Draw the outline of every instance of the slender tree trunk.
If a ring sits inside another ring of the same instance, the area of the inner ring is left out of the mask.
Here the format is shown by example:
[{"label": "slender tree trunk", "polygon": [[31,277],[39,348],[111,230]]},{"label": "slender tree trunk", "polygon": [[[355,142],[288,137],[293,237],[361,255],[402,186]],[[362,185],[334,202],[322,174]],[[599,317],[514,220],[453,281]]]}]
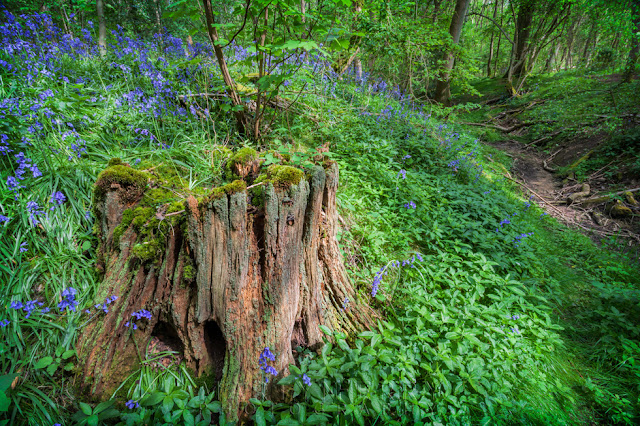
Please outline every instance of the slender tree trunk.
[{"label": "slender tree trunk", "polygon": [[[491,77],[492,73],[491,66],[492,58],[493,60],[494,42],[495,34],[493,29],[492,29],[490,41],[489,51],[489,55],[487,63],[487,77]],[[494,5],[493,18],[495,22],[497,15],[498,0],[493,0],[495,1]]]},{"label": "slender tree trunk", "polygon": [[[436,87],[435,100],[443,105],[450,106],[451,102],[450,85],[450,75],[454,65],[455,55],[451,48],[445,55],[445,63],[444,70],[441,71],[440,76],[437,82]],[[457,0],[449,31],[454,45],[458,45],[460,38],[462,29],[465,19],[470,0]]]},{"label": "slender tree trunk", "polygon": [[98,42],[99,50],[101,57],[105,58],[107,49],[106,44],[106,27],[104,13],[104,5],[103,0],[96,0],[96,11],[98,19]]},{"label": "slender tree trunk", "polygon": [[[362,80],[362,64],[360,56],[356,51],[355,56],[353,60],[355,75],[355,79],[357,83]],[[358,24],[360,14],[362,10],[364,0],[356,0],[353,4],[355,19],[356,24]],[[361,38],[357,38],[358,44],[359,44]]]},{"label": "slender tree trunk", "polygon": [[633,22],[631,40],[631,45],[623,77],[623,82],[630,83],[633,77],[640,52],[640,0],[632,0]]},{"label": "slender tree trunk", "polygon": [[546,72],[550,72],[553,70],[553,66],[556,58],[561,48],[560,43],[553,48],[550,49],[550,53],[545,65],[545,70]]},{"label": "slender tree trunk", "polygon": [[592,41],[596,35],[596,21],[592,19],[592,24],[585,43],[582,54],[583,62],[586,68],[588,67],[590,59],[591,54],[591,50],[590,48]]},{"label": "slender tree trunk", "polygon": [[[188,196],[180,202],[177,212],[165,215],[166,206],[147,208],[147,216],[130,216],[142,213],[139,204],[146,194],[167,183],[150,173],[147,184],[118,181],[107,170],[96,182],[100,195],[96,197],[95,209],[100,242],[101,265],[105,273],[99,292],[98,301],[117,294],[104,320],[89,322],[78,343],[79,358],[83,363],[86,390],[97,397],[109,398],[116,387],[140,367],[148,342],[154,340],[173,350],[198,376],[207,375],[217,386],[217,394],[230,421],[243,418],[242,406],[252,397],[260,397],[265,378],[258,366],[258,358],[266,346],[277,356],[273,364],[280,377],[287,375],[287,366],[294,363],[293,350],[299,346],[313,350],[322,346],[321,324],[351,335],[371,325],[376,315],[366,303],[359,302],[346,274],[336,238],[337,227],[336,196],[338,169],[334,163],[326,168],[316,166],[308,178],[275,187],[271,184],[260,187],[262,202],[257,203],[243,185],[233,184],[233,190],[219,191],[198,199]],[[152,313],[151,319],[138,322],[135,332],[127,323],[142,308]],[[282,395],[276,380],[270,380],[262,397],[280,399]],[[153,244],[161,248],[144,260],[137,258],[140,249]],[[159,230],[152,241],[143,236],[146,229]],[[130,168],[121,164],[118,175],[126,175]]]},{"label": "slender tree trunk", "polygon": [[156,20],[157,31],[158,33],[162,33],[162,25],[161,18],[160,5],[158,0],[153,0],[154,4],[154,8]]},{"label": "slender tree trunk", "polygon": [[233,112],[236,119],[236,125],[239,133],[243,135],[247,132],[248,122],[244,107],[236,91],[235,83],[231,77],[228,69],[222,48],[219,43],[219,37],[215,23],[211,6],[211,0],[203,0],[203,3],[208,34],[213,47],[226,88],[227,93],[232,103],[234,111]]},{"label": "slender tree trunk", "polygon": [[306,22],[306,17],[304,16],[306,12],[306,5],[305,0],[300,0],[300,9],[302,14],[302,18],[301,18],[303,23]]},{"label": "slender tree trunk", "polygon": [[[258,140],[260,136],[261,109],[262,105],[262,100],[263,92],[259,85],[256,101],[256,108],[253,131],[255,140]],[[264,10],[264,29],[260,35],[260,39],[255,41],[257,46],[264,47],[267,35],[268,17],[268,6]],[[261,79],[265,74],[265,54],[263,50],[260,50],[258,54],[259,55],[258,66],[258,79]]]}]

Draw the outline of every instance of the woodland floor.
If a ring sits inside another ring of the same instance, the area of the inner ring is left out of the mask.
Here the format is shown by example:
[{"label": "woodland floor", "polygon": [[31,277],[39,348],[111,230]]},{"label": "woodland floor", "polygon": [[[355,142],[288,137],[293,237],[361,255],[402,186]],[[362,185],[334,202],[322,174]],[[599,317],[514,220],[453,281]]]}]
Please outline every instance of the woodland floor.
[{"label": "woodland floor", "polygon": [[[482,104],[488,120],[471,119],[468,124],[480,127],[495,128],[500,137],[485,143],[503,152],[513,161],[511,173],[505,171],[505,177],[517,182],[525,193],[532,197],[546,213],[570,227],[586,234],[597,244],[616,239],[620,249],[635,251],[637,259],[640,248],[640,204],[633,205],[624,200],[633,213],[630,217],[614,218],[609,214],[611,203],[601,203],[586,207],[579,203],[567,204],[568,195],[581,191],[583,184],[590,185],[590,195],[585,198],[593,198],[617,192],[640,188],[640,175],[627,172],[616,158],[603,167],[579,178],[572,172],[577,164],[596,157],[610,142],[612,134],[597,128],[610,116],[599,114],[598,108],[594,109],[594,119],[586,127],[593,127],[589,131],[566,137],[562,129],[533,137],[530,130],[533,123],[530,116],[536,114],[536,109],[559,101],[555,99],[532,96],[519,108],[503,110],[506,105],[496,105],[496,101],[502,102],[504,97],[492,87],[490,91],[483,93],[479,96],[464,97],[460,99]],[[596,76],[589,78],[612,86],[603,90],[613,92],[619,83],[620,74]],[[639,125],[637,111],[622,115],[628,118],[624,127],[627,131]],[[617,104],[612,94],[611,99],[617,111]],[[614,177],[611,170],[621,170]],[[523,112],[530,114],[528,119],[523,117]],[[635,198],[640,197],[640,192],[634,192]]]},{"label": "woodland floor", "polygon": [[[544,161],[549,162],[549,156],[527,147],[518,142],[510,140],[505,140],[489,144],[504,152],[513,159],[512,173],[506,176],[520,183],[524,193],[533,196],[533,200],[537,202],[546,213],[572,228],[578,228],[596,242],[600,242],[608,237],[617,236],[624,238],[629,246],[633,245],[637,247],[640,242],[640,221],[634,216],[627,219],[614,219],[604,214],[602,207],[582,207],[578,204],[567,205],[566,199],[570,194],[580,191],[582,184],[572,179],[562,179],[544,168]],[[590,182],[592,187],[592,192],[606,192],[610,186],[604,181],[599,181],[596,175]]]}]

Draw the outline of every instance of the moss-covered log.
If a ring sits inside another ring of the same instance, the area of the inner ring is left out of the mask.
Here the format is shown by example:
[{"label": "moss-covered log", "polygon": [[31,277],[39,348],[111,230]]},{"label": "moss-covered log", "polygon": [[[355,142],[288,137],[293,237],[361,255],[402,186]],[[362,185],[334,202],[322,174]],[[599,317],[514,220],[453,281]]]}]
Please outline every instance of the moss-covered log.
[{"label": "moss-covered log", "polygon": [[[99,300],[115,295],[119,297],[103,320],[89,324],[78,344],[90,393],[106,398],[130,373],[138,368],[147,343],[153,338],[162,340],[180,353],[187,365],[199,375],[210,375],[218,386],[219,396],[228,415],[235,419],[243,410],[243,403],[258,395],[265,378],[258,364],[260,353],[268,346],[277,357],[274,365],[280,375],[287,374],[287,365],[294,362],[292,350],[299,346],[315,349],[323,343],[319,325],[350,333],[369,325],[374,314],[366,304],[358,305],[354,290],[346,276],[336,238],[337,218],[335,200],[339,170],[335,164],[325,168],[317,166],[310,175],[289,166],[273,167],[260,177],[261,186],[247,191],[245,182],[237,181],[203,196],[185,195],[182,200],[164,199],[151,174],[145,189],[141,173],[128,173],[124,164],[104,171],[96,185],[96,212],[104,273]],[[138,321],[137,331],[125,325],[141,308],[150,311],[153,319]],[[271,379],[267,395],[278,398],[278,388]],[[160,202],[148,195],[153,191],[159,192]],[[349,309],[342,309],[346,297],[352,302]],[[121,184],[116,180],[117,174],[125,177]],[[175,196],[176,190],[165,194]]]}]

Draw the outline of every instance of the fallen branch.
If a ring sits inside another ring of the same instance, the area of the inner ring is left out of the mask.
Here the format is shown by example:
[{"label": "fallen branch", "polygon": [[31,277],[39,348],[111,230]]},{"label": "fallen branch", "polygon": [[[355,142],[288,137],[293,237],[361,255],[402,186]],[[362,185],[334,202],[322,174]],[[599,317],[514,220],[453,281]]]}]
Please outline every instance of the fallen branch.
[{"label": "fallen branch", "polygon": [[623,195],[626,193],[631,193],[635,192],[640,191],[640,188],[634,188],[636,189],[626,190],[620,191],[615,193],[593,198],[585,199],[576,204],[582,204],[586,205],[599,204],[608,201],[612,198],[616,196]]}]

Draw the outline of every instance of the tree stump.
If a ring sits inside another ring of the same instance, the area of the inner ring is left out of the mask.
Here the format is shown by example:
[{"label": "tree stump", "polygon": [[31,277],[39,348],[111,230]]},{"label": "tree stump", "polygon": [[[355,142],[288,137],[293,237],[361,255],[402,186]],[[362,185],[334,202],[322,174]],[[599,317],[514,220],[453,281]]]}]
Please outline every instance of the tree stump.
[{"label": "tree stump", "polygon": [[[354,290],[346,274],[337,242],[336,190],[338,185],[338,169],[335,164],[325,167],[317,166],[305,176],[299,169],[277,165],[289,174],[289,181],[274,177],[275,172],[261,175],[262,185],[247,191],[245,181],[237,181],[199,197],[175,188],[165,191],[169,183],[153,173],[140,172],[116,161],[100,175],[95,187],[96,230],[101,242],[99,267],[104,269],[104,279],[98,293],[98,303],[112,295],[118,296],[106,316],[89,324],[79,340],[78,351],[83,362],[87,388],[98,398],[106,397],[141,365],[141,352],[152,338],[179,352],[184,362],[198,375],[209,375],[218,386],[218,395],[229,418],[243,417],[244,403],[262,390],[265,377],[258,364],[259,357],[266,346],[277,356],[273,364],[280,377],[287,374],[287,366],[295,361],[291,349],[299,346],[316,349],[323,344],[320,324],[349,334],[367,327],[376,315],[367,304],[359,304]],[[143,309],[152,312],[152,319],[137,321],[137,330],[131,329],[132,313]],[[278,399],[277,380],[270,380],[266,395]],[[164,202],[162,194],[174,196],[174,202]],[[176,193],[183,197],[175,202]]]}]

